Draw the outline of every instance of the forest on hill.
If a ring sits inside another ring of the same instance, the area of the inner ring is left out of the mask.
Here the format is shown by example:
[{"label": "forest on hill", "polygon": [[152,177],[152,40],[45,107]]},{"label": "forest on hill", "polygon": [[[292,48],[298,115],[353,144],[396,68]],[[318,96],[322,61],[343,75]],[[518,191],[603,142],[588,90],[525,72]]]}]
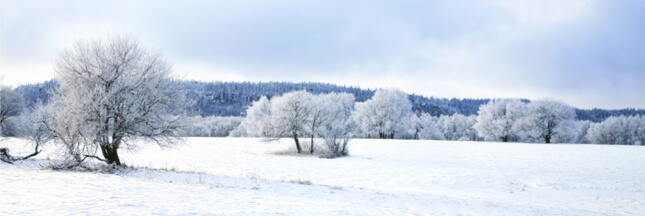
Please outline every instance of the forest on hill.
[{"label": "forest on hill", "polygon": [[[324,83],[308,82],[299,83],[287,82],[219,82],[181,81],[188,98],[194,101],[192,108],[194,114],[204,116],[246,116],[246,110],[251,104],[262,96],[270,98],[289,92],[297,90],[305,90],[313,94],[324,94],[332,92],[341,92],[353,94],[357,102],[363,102],[371,98],[376,90],[372,89],[365,89],[358,87],[350,87]],[[410,93],[409,97],[414,112],[427,113],[433,116],[460,114],[467,116],[476,115],[481,105],[488,103],[491,99],[467,99],[430,97]],[[59,85],[54,79],[43,83],[23,85],[12,90],[23,97],[26,107],[32,108],[37,101],[48,102],[50,92]],[[612,116],[632,116],[645,114],[645,110],[641,109],[628,108],[615,110],[595,109],[576,109],[577,119],[595,122],[601,122]],[[527,103],[529,100],[523,99]]]}]

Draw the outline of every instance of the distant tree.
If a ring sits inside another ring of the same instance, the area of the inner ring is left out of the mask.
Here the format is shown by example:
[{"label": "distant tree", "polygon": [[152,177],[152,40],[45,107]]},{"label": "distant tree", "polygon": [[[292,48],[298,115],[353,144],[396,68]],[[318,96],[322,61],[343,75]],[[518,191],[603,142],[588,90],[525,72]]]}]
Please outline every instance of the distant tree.
[{"label": "distant tree", "polygon": [[465,141],[474,141],[478,140],[477,131],[472,126],[476,123],[476,116],[465,116],[457,113],[449,116],[445,115],[441,116],[438,121],[438,124],[440,127],[444,137],[444,139],[448,140]]},{"label": "distant tree", "polygon": [[15,118],[19,116],[25,107],[24,101],[21,95],[20,95],[14,90],[10,88],[5,86],[1,86],[0,89],[0,135],[7,136],[12,136],[16,135],[17,128],[13,127],[16,124],[12,124],[9,120],[11,118]]},{"label": "distant tree", "polygon": [[645,116],[632,116],[628,117],[624,116],[613,116],[600,123],[594,123],[590,125],[587,135],[587,139],[592,143],[597,144],[610,144],[633,145],[645,145]]},{"label": "distant tree", "polygon": [[629,139],[629,144],[636,145],[645,145],[645,116],[643,115],[634,115],[636,116],[632,116],[628,117],[628,130],[631,136],[630,141]]},{"label": "distant tree", "polygon": [[518,136],[518,132],[514,127],[514,126],[518,120],[526,115],[526,104],[518,99],[497,99],[491,101],[487,104],[481,106],[478,111],[477,122],[473,127],[477,130],[479,136],[492,140],[500,140],[503,142],[507,142],[511,138]]},{"label": "distant tree", "polygon": [[270,137],[273,130],[271,124],[271,117],[272,107],[271,102],[266,96],[262,96],[259,100],[253,102],[251,106],[247,108],[246,112],[247,114],[243,121],[241,123],[239,127],[232,133],[238,136],[265,137]]},{"label": "distant tree", "polygon": [[587,134],[587,138],[591,143],[596,144],[627,144],[627,138],[628,134],[626,118],[624,116],[614,117],[612,116],[600,123],[595,123],[591,124]]},{"label": "distant tree", "polygon": [[307,126],[309,123],[311,112],[310,101],[313,96],[305,91],[297,91],[293,92],[287,93],[282,96],[271,99],[271,123],[273,130],[270,136],[276,138],[288,137],[293,139],[296,145],[297,153],[301,153],[302,149],[299,140],[299,136],[301,136],[307,132]]},{"label": "distant tree", "polygon": [[30,113],[24,113],[18,118],[21,123],[20,135],[30,141],[33,146],[34,152],[26,156],[19,157],[10,155],[8,147],[3,149],[5,150],[0,150],[0,160],[8,163],[12,163],[19,160],[25,160],[29,158],[33,157],[37,155],[41,152],[41,146],[46,143],[53,139],[52,135],[47,129],[43,123],[39,121],[44,120],[42,109],[39,108],[42,107],[42,102],[35,105],[38,109]]},{"label": "distant tree", "polygon": [[384,139],[388,138],[393,139],[396,133],[396,132],[405,131],[412,127],[409,121],[414,114],[412,111],[412,105],[406,93],[396,89],[386,89],[376,91],[372,99],[365,102],[356,104],[353,116],[354,120],[365,134],[378,134],[379,138]]},{"label": "distant tree", "polygon": [[413,135],[412,139],[417,140],[421,139],[421,132],[425,126],[422,121],[421,116],[425,114],[426,115],[430,115],[426,113],[423,113],[417,110],[413,113],[415,114],[411,116],[410,123],[411,129],[410,131]]},{"label": "distant tree", "polygon": [[576,128],[575,134],[576,134],[575,142],[578,143],[585,144],[589,144],[590,142],[587,136],[590,126],[594,123],[588,120],[584,120],[582,121],[577,121],[575,122]]},{"label": "distant tree", "polygon": [[210,132],[210,136],[213,137],[226,137],[230,136],[231,132],[237,128],[241,123],[243,120],[243,118],[234,116],[228,117],[210,116],[212,117],[206,117],[207,120],[208,118]]},{"label": "distant tree", "polygon": [[537,100],[528,104],[528,115],[520,121],[522,130],[528,139],[542,139],[546,143],[550,143],[554,140],[558,142],[568,142],[572,141],[574,137],[572,136],[575,132],[575,122],[576,116],[575,109],[561,102],[552,100]]},{"label": "distant tree", "polygon": [[233,131],[239,127],[244,118],[240,117],[233,116],[229,117],[211,116],[206,117],[198,116],[193,116],[188,118],[190,127],[183,132],[182,136],[211,137],[226,137],[230,135]]},{"label": "distant tree", "polygon": [[[84,42],[79,40],[72,49],[63,51],[55,62],[55,77],[60,83],[60,87],[53,97],[44,119],[45,126],[53,135],[55,140],[66,146],[67,152],[78,164],[88,157],[93,157],[104,161],[109,164],[122,165],[117,151],[123,147],[127,148],[134,147],[137,142],[130,142],[134,139],[141,138],[151,140],[162,146],[168,146],[178,141],[181,130],[185,127],[183,113],[190,104],[185,98],[179,83],[172,80],[172,69],[158,53],[149,52],[139,46],[137,41],[129,37],[110,37],[105,41]],[[97,149],[102,153],[103,159],[93,155]]]},{"label": "distant tree", "polygon": [[426,113],[422,113],[418,118],[418,124],[420,129],[419,132],[419,139],[432,140],[442,140],[445,138],[442,132],[442,129],[438,122],[440,118],[429,115],[431,114]]}]

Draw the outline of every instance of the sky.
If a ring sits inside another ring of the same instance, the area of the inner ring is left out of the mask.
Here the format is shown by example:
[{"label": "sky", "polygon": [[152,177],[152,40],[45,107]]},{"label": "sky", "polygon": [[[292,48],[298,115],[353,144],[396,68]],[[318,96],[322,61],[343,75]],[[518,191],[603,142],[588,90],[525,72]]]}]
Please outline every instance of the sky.
[{"label": "sky", "polygon": [[54,78],[52,63],[63,49],[72,47],[75,41],[104,39],[109,35],[128,35],[138,39],[143,47],[162,53],[181,79],[211,81],[271,81],[320,82],[367,88],[398,88],[406,92],[429,96],[455,98],[527,98],[533,100],[548,98],[562,101],[579,108],[645,108],[645,0],[527,0],[375,1],[328,0],[288,1],[225,0],[219,1],[121,0],[69,1],[0,0],[0,65],[4,84],[12,86],[45,81]]}]

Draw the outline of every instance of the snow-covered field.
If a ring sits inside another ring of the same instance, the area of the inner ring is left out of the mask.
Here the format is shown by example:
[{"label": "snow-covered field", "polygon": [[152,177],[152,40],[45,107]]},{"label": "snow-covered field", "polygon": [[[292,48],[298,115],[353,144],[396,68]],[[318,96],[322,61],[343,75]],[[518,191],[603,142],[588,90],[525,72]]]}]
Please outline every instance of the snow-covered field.
[{"label": "snow-covered field", "polygon": [[[474,142],[378,140],[353,140],[349,146],[351,156],[337,159],[326,159],[310,156],[279,155],[275,153],[289,148],[293,144],[288,140],[278,143],[266,143],[250,138],[188,138],[184,144],[171,149],[162,149],[149,144],[132,153],[121,152],[122,161],[131,166],[168,170],[164,171],[143,169],[123,171],[115,174],[42,170],[39,165],[47,163],[45,159],[57,157],[51,146],[34,159],[12,165],[0,163],[0,215],[26,214],[31,215],[89,214],[94,215],[146,215],[151,214],[174,215],[198,214],[251,215],[284,214],[291,215],[326,215],[339,214],[362,215],[645,215],[645,146],[511,144]],[[22,140],[10,139],[2,142],[0,146],[10,147],[15,156],[29,153]]]}]

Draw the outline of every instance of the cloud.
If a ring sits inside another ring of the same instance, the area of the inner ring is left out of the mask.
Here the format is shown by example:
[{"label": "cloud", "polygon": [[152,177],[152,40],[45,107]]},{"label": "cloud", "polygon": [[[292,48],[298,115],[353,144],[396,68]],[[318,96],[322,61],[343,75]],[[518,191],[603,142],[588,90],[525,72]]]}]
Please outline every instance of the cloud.
[{"label": "cloud", "polygon": [[517,1],[507,0],[485,1],[284,1],[199,1],[72,1],[42,2],[2,0],[2,61],[16,70],[43,70],[32,66],[20,69],[19,65],[46,65],[54,59],[58,50],[70,46],[76,39],[102,37],[109,33],[129,34],[139,38],[144,46],[161,50],[185,77],[208,80],[295,81],[317,81],[367,87],[398,87],[410,92],[445,97],[526,97],[532,99],[550,97],[566,101],[576,106],[590,108],[645,107],[645,102],[634,93],[644,91],[645,43],[642,39],[645,34],[644,3],[636,1],[559,0],[547,1]]}]

